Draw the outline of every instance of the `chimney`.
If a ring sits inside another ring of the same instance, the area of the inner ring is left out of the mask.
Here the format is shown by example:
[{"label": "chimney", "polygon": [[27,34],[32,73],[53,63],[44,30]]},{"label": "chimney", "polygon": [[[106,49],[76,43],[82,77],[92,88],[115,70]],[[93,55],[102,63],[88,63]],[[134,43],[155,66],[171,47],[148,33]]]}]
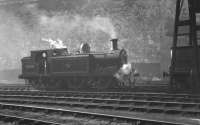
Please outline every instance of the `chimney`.
[{"label": "chimney", "polygon": [[111,41],[111,50],[118,50],[118,39],[117,38],[109,40]]}]

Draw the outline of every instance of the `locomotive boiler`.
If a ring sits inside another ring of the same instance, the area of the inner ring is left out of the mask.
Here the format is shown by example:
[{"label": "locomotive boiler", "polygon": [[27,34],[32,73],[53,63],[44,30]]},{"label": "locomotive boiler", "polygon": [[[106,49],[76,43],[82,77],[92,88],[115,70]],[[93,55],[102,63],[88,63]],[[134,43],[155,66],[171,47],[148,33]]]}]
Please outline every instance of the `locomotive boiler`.
[{"label": "locomotive boiler", "polygon": [[23,79],[37,89],[42,90],[78,90],[82,89],[84,90],[91,89],[95,89],[99,90],[120,88],[124,86],[114,77],[115,73],[125,64],[127,63],[127,52],[123,49],[118,49],[118,39],[111,39],[112,50],[105,52],[90,52],[90,46],[87,44],[83,44],[79,53],[68,53],[67,48],[31,51],[31,55],[29,57],[25,57],[21,59],[22,65],[22,74],[18,77]]}]

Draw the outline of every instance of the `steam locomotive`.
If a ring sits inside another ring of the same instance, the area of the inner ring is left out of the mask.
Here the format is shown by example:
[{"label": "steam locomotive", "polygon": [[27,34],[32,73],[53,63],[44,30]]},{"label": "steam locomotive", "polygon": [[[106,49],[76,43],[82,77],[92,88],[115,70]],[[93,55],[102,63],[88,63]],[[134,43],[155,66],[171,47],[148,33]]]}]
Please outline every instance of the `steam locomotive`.
[{"label": "steam locomotive", "polygon": [[21,59],[22,65],[22,73],[18,78],[24,79],[27,83],[32,85],[34,87],[39,90],[76,90],[85,89],[83,90],[92,89],[96,89],[100,90],[109,89],[120,88],[124,85],[116,79],[115,74],[123,65],[127,63],[127,52],[123,49],[118,49],[118,39],[111,39],[112,50],[107,52],[90,52],[90,47],[87,43],[82,45],[79,53],[68,53],[67,48],[57,49],[40,50],[36,51],[31,51],[31,55],[29,57],[25,57]]}]

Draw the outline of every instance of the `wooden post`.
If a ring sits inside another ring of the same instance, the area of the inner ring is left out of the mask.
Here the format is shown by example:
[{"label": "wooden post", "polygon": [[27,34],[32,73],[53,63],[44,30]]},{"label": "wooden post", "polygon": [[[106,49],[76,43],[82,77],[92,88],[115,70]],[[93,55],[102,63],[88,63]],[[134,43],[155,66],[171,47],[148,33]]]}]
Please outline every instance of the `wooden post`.
[{"label": "wooden post", "polygon": [[190,27],[191,32],[190,39],[192,42],[193,49],[194,59],[194,69],[193,67],[194,72],[194,76],[195,84],[194,88],[198,89],[199,86],[200,88],[199,77],[200,75],[199,70],[199,56],[198,49],[197,34],[196,16],[195,3],[196,3],[195,0],[188,0],[189,13],[190,19],[190,25],[191,29]]},{"label": "wooden post", "polygon": [[171,62],[170,73],[171,75],[170,80],[170,84],[172,88],[173,85],[173,73],[175,65],[176,57],[175,59],[176,55],[175,57],[176,51],[177,42],[178,38],[177,40],[178,27],[179,17],[180,16],[181,2],[183,0],[177,0],[176,3],[176,9],[175,22],[174,27],[173,42],[172,46],[171,50],[172,49]]}]

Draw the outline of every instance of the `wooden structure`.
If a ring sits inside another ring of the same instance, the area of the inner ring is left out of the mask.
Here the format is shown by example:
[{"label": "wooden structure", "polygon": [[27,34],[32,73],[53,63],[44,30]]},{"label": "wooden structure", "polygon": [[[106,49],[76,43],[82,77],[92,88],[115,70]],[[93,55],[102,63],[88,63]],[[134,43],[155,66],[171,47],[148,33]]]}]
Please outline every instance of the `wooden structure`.
[{"label": "wooden structure", "polygon": [[[189,88],[193,90],[200,87],[199,76],[200,78],[200,61],[200,57],[197,34],[198,30],[200,31],[200,27],[197,23],[197,16],[200,12],[200,0],[177,0],[176,3],[176,12],[175,19],[174,32],[172,50],[172,55],[170,71],[171,78],[170,79],[170,84],[172,88],[180,88],[184,87],[185,88]],[[188,19],[181,19],[180,17],[181,13],[183,10],[183,4],[184,2],[188,2]],[[184,41],[182,41],[178,38],[183,37],[185,38],[188,37],[188,41],[187,44],[183,46],[179,46],[179,43]],[[182,28],[183,27],[188,27],[189,31],[186,33],[180,33],[180,28]]]}]

